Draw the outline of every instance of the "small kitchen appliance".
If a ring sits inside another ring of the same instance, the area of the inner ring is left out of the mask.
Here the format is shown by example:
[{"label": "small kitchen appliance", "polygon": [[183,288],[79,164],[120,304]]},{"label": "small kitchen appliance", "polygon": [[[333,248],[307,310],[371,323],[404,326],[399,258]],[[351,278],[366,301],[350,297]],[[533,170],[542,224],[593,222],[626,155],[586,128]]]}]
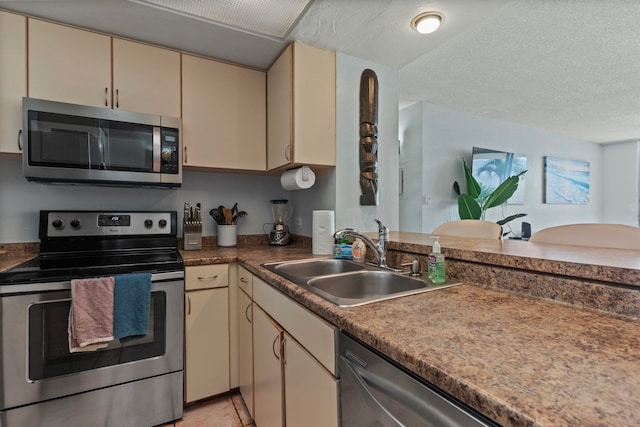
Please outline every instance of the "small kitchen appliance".
[{"label": "small kitchen appliance", "polygon": [[288,245],[291,241],[291,235],[288,227],[286,223],[289,219],[292,213],[292,207],[286,199],[276,199],[271,200],[273,217],[274,223],[273,228],[269,235],[269,244],[272,245],[281,246]]}]

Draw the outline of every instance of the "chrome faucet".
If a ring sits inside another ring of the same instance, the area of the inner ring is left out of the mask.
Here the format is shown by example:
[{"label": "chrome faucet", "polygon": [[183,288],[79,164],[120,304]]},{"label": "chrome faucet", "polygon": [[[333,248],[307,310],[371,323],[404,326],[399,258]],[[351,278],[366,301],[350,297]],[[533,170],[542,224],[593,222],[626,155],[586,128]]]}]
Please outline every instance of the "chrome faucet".
[{"label": "chrome faucet", "polygon": [[339,240],[347,236],[352,236],[360,238],[368,246],[373,249],[378,261],[378,267],[394,271],[398,271],[397,270],[387,265],[386,256],[386,247],[389,240],[389,229],[379,220],[375,218],[375,221],[378,225],[378,244],[374,243],[371,239],[356,230],[352,228],[344,228],[337,231],[334,235],[335,238]]}]

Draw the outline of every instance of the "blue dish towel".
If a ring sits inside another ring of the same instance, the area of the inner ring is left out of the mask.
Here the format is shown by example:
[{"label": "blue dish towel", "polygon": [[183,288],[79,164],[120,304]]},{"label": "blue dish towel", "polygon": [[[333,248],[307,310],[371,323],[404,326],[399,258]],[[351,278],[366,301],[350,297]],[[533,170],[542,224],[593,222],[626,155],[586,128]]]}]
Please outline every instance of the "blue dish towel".
[{"label": "blue dish towel", "polygon": [[151,295],[151,273],[138,273],[115,276],[114,297],[114,338],[119,339],[134,336],[143,336],[147,334],[149,326],[149,315]]}]

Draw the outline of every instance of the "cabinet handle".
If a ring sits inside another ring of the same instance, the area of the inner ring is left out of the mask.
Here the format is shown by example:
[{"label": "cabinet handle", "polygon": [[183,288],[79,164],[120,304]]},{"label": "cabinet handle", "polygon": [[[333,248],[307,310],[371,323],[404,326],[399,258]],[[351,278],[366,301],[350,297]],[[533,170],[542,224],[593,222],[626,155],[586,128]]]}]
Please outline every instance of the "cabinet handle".
[{"label": "cabinet handle", "polygon": [[188,306],[188,315],[192,314],[191,313],[191,303],[190,296],[187,296]]},{"label": "cabinet handle", "polygon": [[285,159],[288,161],[290,161],[290,144],[288,144],[285,148],[284,155],[285,153]]},{"label": "cabinet handle", "polygon": [[245,277],[241,277],[240,280],[242,283],[248,283],[248,281]]},{"label": "cabinet handle", "polygon": [[108,107],[108,87],[105,87],[105,107]]},{"label": "cabinet handle", "polygon": [[184,164],[187,164],[188,160],[187,159],[187,146],[184,146]]},{"label": "cabinet handle", "polygon": [[116,108],[119,108],[119,90],[117,87],[116,92]]},{"label": "cabinet handle", "polygon": [[272,351],[274,355],[277,360],[280,360],[280,358],[276,353],[275,347],[276,343],[278,340],[280,336],[279,333],[275,338],[272,344]]},{"label": "cabinet handle", "polygon": [[19,150],[22,151],[21,137],[22,135],[22,129],[19,129],[17,141]]},{"label": "cabinet handle", "polygon": [[251,306],[251,302],[250,304],[248,304],[245,310],[245,317],[250,324],[252,323],[252,322],[248,315],[248,312]]},{"label": "cabinet handle", "polygon": [[198,276],[197,279],[201,281],[208,280],[213,280],[217,278],[219,276],[217,275],[213,275],[211,276],[205,276],[207,277]]}]

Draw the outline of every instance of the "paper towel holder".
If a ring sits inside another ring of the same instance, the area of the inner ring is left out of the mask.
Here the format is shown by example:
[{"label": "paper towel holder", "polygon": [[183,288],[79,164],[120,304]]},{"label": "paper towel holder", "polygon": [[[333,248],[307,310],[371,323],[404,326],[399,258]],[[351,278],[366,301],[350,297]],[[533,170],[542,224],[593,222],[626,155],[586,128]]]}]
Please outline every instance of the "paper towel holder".
[{"label": "paper towel holder", "polygon": [[[303,166],[290,169],[284,172],[281,178],[281,184],[285,190],[290,190],[307,189],[313,186],[315,182],[315,175],[313,171],[309,166],[303,165]],[[284,182],[284,178],[289,175],[296,175],[300,171],[300,176],[301,182],[306,183],[298,188],[294,186],[287,186]]]}]

